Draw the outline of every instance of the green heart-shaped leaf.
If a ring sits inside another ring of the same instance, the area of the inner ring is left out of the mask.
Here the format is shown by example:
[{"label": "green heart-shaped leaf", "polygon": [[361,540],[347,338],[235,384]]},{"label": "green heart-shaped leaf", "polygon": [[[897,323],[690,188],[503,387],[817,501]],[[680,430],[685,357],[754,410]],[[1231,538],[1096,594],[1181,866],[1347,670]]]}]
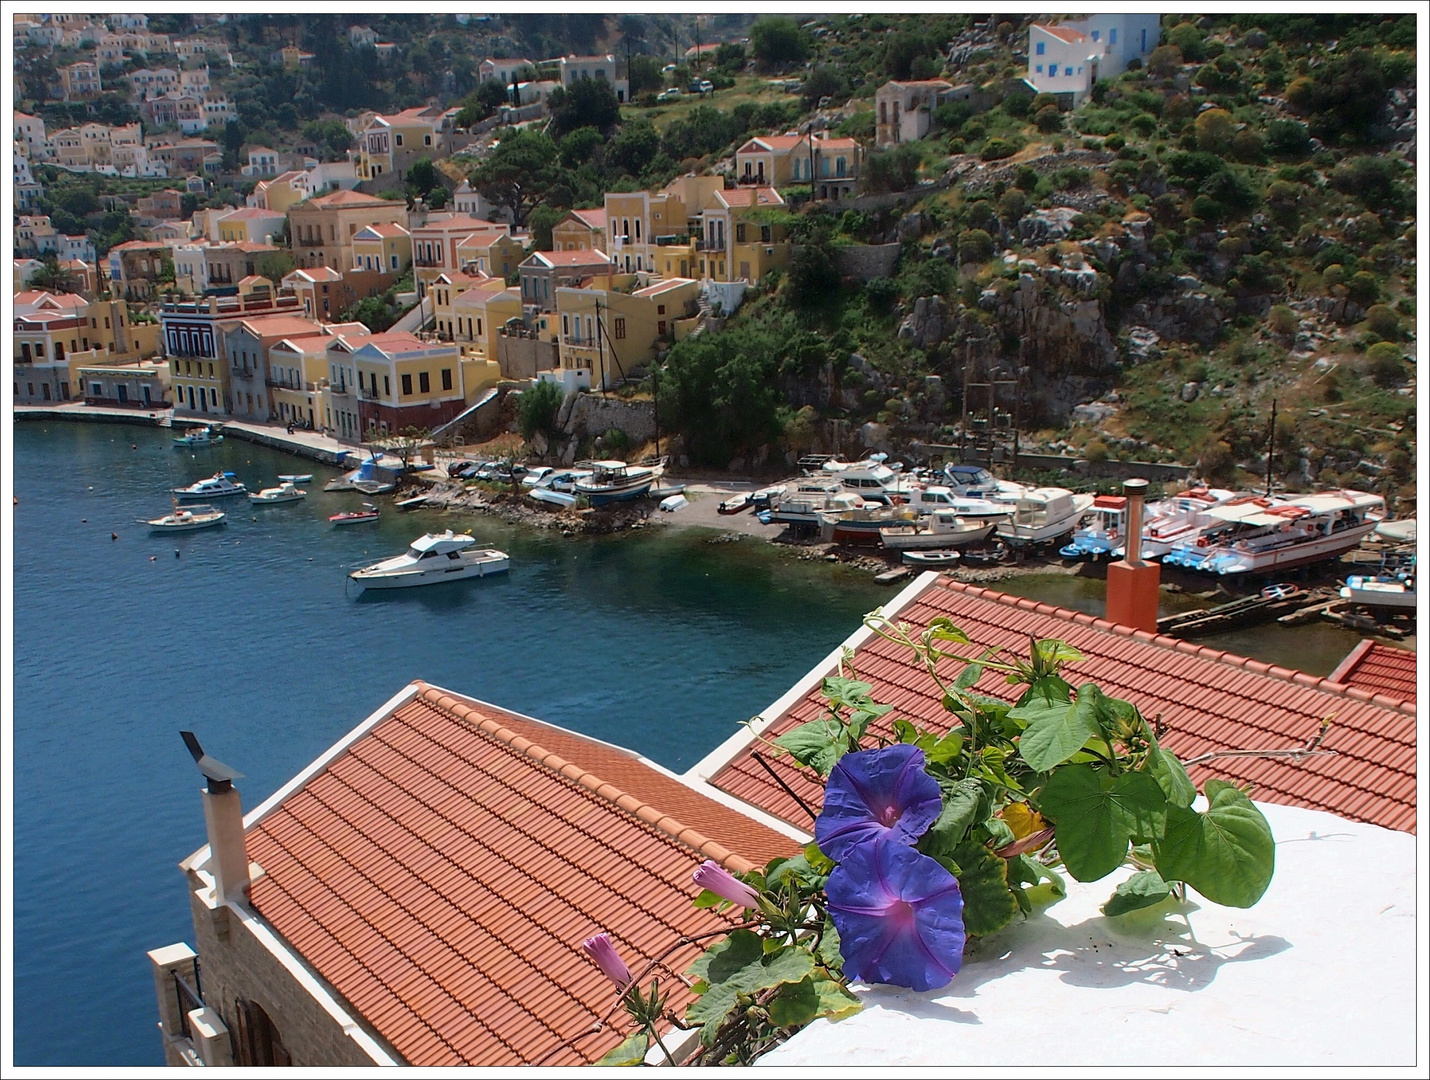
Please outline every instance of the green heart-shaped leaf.
[{"label": "green heart-shaped leaf", "polygon": [[1275,843],[1267,820],[1249,798],[1232,784],[1212,779],[1204,785],[1209,807],[1205,814],[1175,805],[1168,807],[1164,835],[1152,844],[1156,867],[1165,880],[1182,880],[1212,901],[1229,907],[1252,907],[1264,894],[1274,873]]},{"label": "green heart-shaped leaf", "polygon": [[1147,773],[1125,773],[1116,777],[1084,763],[1057,768],[1044,786],[1040,802],[1041,813],[1054,821],[1058,848],[1069,873],[1079,881],[1094,881],[1111,872],[1125,860],[1131,838],[1160,835],[1168,811],[1162,790]]}]

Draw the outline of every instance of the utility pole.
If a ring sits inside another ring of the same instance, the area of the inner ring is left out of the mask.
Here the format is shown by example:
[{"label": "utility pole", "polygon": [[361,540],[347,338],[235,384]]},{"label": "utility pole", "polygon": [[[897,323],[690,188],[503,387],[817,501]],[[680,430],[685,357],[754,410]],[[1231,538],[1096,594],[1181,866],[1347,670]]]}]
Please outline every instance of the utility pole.
[{"label": "utility pole", "polygon": [[1273,396],[1268,444],[1266,494],[1268,498],[1272,492],[1273,468],[1275,448],[1275,436],[1277,412],[1277,400]]},{"label": "utility pole", "polygon": [[606,392],[605,381],[604,353],[600,304],[598,298],[595,302],[596,322],[596,332],[598,348],[598,355],[600,359],[600,390],[604,398]]}]

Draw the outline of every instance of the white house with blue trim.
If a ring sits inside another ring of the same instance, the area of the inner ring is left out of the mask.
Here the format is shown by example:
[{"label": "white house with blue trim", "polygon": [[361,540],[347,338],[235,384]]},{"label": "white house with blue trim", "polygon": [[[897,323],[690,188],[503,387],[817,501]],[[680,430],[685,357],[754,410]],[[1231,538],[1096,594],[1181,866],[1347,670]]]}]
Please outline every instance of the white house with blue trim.
[{"label": "white house with blue trim", "polygon": [[1129,61],[1135,58],[1144,60],[1159,43],[1161,32],[1159,14],[1096,14],[1054,26],[1034,23],[1029,28],[1028,68],[1026,80],[1037,92],[1071,96],[1071,108],[1078,108],[1089,94],[1094,83],[1101,78],[1115,78],[1126,70]]}]

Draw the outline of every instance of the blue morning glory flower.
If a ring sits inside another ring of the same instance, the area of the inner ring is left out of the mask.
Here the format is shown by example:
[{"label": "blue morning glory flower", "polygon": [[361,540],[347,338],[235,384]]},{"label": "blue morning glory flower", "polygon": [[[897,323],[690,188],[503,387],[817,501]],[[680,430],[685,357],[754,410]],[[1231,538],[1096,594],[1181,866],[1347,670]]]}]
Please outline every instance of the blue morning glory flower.
[{"label": "blue morning glory flower", "polygon": [[960,969],[966,936],[962,917],[963,903],[957,879],[937,861],[892,839],[881,839],[852,848],[829,876],[826,888],[829,914],[839,934],[844,976],[869,983],[882,982],[922,991],[947,985]]},{"label": "blue morning glory flower", "polygon": [[897,744],[883,748],[846,754],[833,767],[826,786],[822,811],[815,823],[815,837],[820,850],[833,861],[842,861],[852,848],[882,837],[911,847],[942,812],[942,796],[937,782],[924,771],[925,752],[911,744]]}]

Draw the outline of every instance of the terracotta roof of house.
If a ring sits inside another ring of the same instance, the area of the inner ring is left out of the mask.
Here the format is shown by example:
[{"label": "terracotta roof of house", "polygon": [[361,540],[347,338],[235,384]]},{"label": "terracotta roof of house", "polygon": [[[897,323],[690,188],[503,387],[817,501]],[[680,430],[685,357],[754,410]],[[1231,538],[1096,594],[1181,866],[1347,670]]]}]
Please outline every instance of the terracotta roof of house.
[{"label": "terracotta roof of house", "polygon": [[221,221],[225,222],[261,219],[270,219],[276,217],[283,218],[283,214],[279,212],[255,207],[245,207],[223,216]]},{"label": "terracotta roof of house", "polygon": [[[895,618],[921,630],[936,616],[947,616],[973,640],[968,656],[994,646],[1026,655],[1029,637],[1062,639],[1083,653],[1085,660],[1067,666],[1069,682],[1095,681],[1104,692],[1133,702],[1149,719],[1160,714],[1168,728],[1164,743],[1184,760],[1212,750],[1290,748],[1304,745],[1327,716],[1333,719],[1322,745],[1338,754],[1293,762],[1272,758],[1221,758],[1190,770],[1198,783],[1212,775],[1254,785],[1255,799],[1302,806],[1394,829],[1414,831],[1416,806],[1415,705],[1403,698],[1343,684],[1162,635],[1153,635],[1082,613],[941,578],[914,592]],[[906,651],[876,635],[858,646],[852,666],[858,677],[874,685],[873,698],[896,707],[887,722],[900,715],[942,732],[951,726],[928,676]],[[714,755],[700,772],[713,768],[712,784],[803,829],[811,826],[807,815],[752,756],[749,744],[721,764]],[[822,713],[818,678],[797,703],[774,716],[762,736],[772,738]],[[821,787],[788,757],[762,757],[814,809],[820,805]],[[996,673],[986,672],[976,685],[978,691],[1010,701],[1017,692]]]},{"label": "terracotta roof of house", "polygon": [[604,229],[607,224],[607,216],[604,208],[593,208],[589,209],[578,209],[570,211],[571,215],[578,218],[594,229]]},{"label": "terracotta roof of house", "polygon": [[251,905],[410,1065],[578,1065],[592,1062],[623,1040],[626,1025],[613,987],[580,949],[583,938],[605,930],[638,978],[653,961],[673,1010],[680,1013],[693,997],[678,976],[702,949],[681,939],[730,927],[732,917],[693,908],[692,870],[707,856],[743,870],[750,862],[793,853],[799,845],[620,749],[418,683],[417,696],[379,719],[249,829],[247,850],[265,872],[251,887]]},{"label": "terracotta roof of house", "polygon": [[292,274],[300,274],[315,282],[332,281],[342,281],[343,275],[338,271],[328,266],[318,266],[310,268],[300,268],[292,272]]},{"label": "terracotta roof of house", "polygon": [[1360,642],[1327,678],[1332,681],[1399,698],[1413,704],[1416,700],[1417,654],[1412,651],[1383,645],[1367,639]]},{"label": "terracotta roof of house", "polygon": [[727,189],[716,192],[716,196],[724,201],[727,206],[783,205],[783,200],[775,188],[767,186],[763,187],[750,187]]},{"label": "terracotta roof of house", "polygon": [[606,254],[596,249],[580,249],[572,251],[534,251],[533,256],[553,267],[606,266],[611,262]]},{"label": "terracotta roof of house", "polygon": [[388,222],[364,226],[356,235],[360,235],[364,232],[370,231],[377,236],[382,237],[411,236],[409,232],[404,226],[394,222]]},{"label": "terracotta roof of house", "polygon": [[477,231],[489,229],[498,229],[504,233],[507,228],[484,219],[480,219],[463,214],[459,214],[450,217],[430,220],[425,224],[411,230],[414,235],[426,232],[444,232]]},{"label": "terracotta roof of house", "polygon": [[316,207],[324,209],[333,208],[381,206],[399,205],[376,197],[349,190],[342,190],[329,194],[310,198],[307,202]]},{"label": "terracotta roof of house", "polygon": [[1040,24],[1032,24],[1037,28],[1061,40],[1066,43],[1073,44],[1088,40],[1087,35],[1079,31],[1064,27],[1052,26]]},{"label": "terracotta roof of house", "polygon": [[289,338],[312,335],[319,331],[318,324],[309,319],[288,314],[254,315],[243,319],[241,325],[251,333],[259,337]]},{"label": "terracotta roof of house", "polygon": [[815,140],[815,147],[822,150],[841,149],[849,150],[859,148],[858,140],[851,138],[836,138],[830,137]]},{"label": "terracotta roof of house", "polygon": [[742,147],[740,152],[745,152],[745,148],[754,143],[758,143],[772,150],[782,150],[787,151],[794,148],[804,141],[804,137],[797,135],[788,135],[784,136],[761,136],[752,138]]},{"label": "terracotta roof of house", "polygon": [[665,279],[640,289],[635,290],[631,295],[645,297],[652,297],[671,290],[698,283],[695,279],[674,277]]}]

